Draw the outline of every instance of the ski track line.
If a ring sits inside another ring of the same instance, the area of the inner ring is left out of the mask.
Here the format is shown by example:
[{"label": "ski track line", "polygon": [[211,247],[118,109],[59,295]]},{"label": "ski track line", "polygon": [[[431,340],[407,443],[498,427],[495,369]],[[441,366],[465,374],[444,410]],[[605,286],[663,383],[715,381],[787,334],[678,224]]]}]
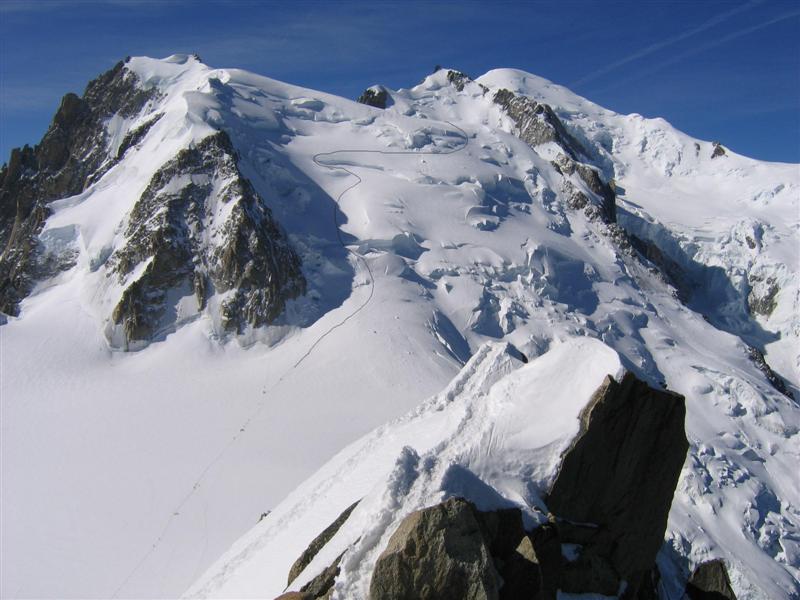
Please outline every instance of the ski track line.
[{"label": "ski track line", "polygon": [[160,533],[129,574],[115,590],[111,598],[118,598],[121,591],[135,576],[139,570],[163,542],[171,526],[183,509],[199,490],[205,478],[210,471],[245,432],[247,428],[261,413],[266,406],[267,392],[272,392],[290,374],[311,355],[314,350],[326,337],[345,324],[365,308],[373,298],[375,285],[372,271],[366,258],[361,254],[350,248],[343,240],[338,220],[338,213],[343,196],[361,184],[363,180],[358,174],[343,166],[321,162],[320,158],[345,153],[375,154],[392,156],[397,155],[413,156],[434,155],[446,156],[462,151],[469,145],[469,136],[463,129],[448,121],[442,121],[458,131],[465,142],[456,148],[445,151],[417,151],[346,149],[317,153],[311,158],[314,164],[323,168],[343,171],[356,178],[355,182],[337,195],[333,210],[333,220],[338,242],[349,254],[362,263],[368,273],[370,289],[368,296],[354,311],[332,326],[320,336],[298,360],[281,375],[269,389],[262,388],[262,398],[258,403],[256,408],[237,431],[206,466],[195,480],[191,489],[181,500],[172,512]]}]

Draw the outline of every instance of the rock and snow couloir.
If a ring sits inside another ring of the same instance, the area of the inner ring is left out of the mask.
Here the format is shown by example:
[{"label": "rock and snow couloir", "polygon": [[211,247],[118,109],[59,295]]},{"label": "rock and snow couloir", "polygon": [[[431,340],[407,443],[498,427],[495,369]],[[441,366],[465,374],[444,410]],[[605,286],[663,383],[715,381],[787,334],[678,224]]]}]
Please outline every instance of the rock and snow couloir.
[{"label": "rock and snow couloir", "polygon": [[[524,405],[461,400],[435,417],[420,417],[436,400],[419,405],[486,352],[499,357],[484,374],[486,396],[561,356],[560,376],[534,381],[539,399],[580,386],[565,402],[584,404],[603,378],[624,368],[655,388],[665,386],[686,397],[688,453],[677,487],[658,564],[676,580],[709,558],[724,558],[738,597],[789,597],[800,593],[800,496],[795,469],[800,458],[798,216],[798,166],[758,162],[680,133],[662,120],[615,114],[531,74],[501,68],[474,79],[442,69],[408,90],[372,89],[369,106],[236,70],[210,68],[192,56],[132,58],[91,83],[83,99],[67,96],[41,145],[14,153],[0,174],[0,291],[3,344],[3,593],[25,596],[159,596],[180,594],[270,506],[276,509],[195,584],[191,593],[280,593],[291,562],[345,508],[364,495],[350,519],[376,528],[348,551],[335,594],[369,585],[355,567],[359,551],[376,557],[399,516],[438,500],[448,464],[470,470],[468,496],[484,484],[530,517],[535,506],[535,469],[549,469],[522,414],[505,434],[483,438],[494,417],[505,418]],[[433,461],[424,457],[445,435],[441,430],[393,436],[403,424],[450,418],[469,404],[488,415]],[[317,491],[341,458],[378,434],[361,435],[412,410],[416,413],[378,430],[385,450],[351,466],[359,494]],[[309,578],[352,542],[347,524],[301,575]],[[384,481],[399,456],[406,461],[408,490],[394,497]],[[492,345],[501,340],[517,347],[532,363],[522,368]],[[265,570],[257,548],[283,550],[281,560]],[[469,453],[486,445],[510,473]],[[352,444],[284,501],[278,502],[343,446]],[[554,414],[577,428],[573,413]]]}]

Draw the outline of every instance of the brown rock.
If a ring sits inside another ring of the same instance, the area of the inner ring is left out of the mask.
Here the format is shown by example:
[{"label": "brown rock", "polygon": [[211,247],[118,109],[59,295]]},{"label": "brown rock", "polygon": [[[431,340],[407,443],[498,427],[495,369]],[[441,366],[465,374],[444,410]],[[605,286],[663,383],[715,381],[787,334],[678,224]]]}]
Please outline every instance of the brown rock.
[{"label": "brown rock", "polygon": [[370,600],[498,600],[500,582],[489,551],[489,545],[473,504],[457,497],[435,506],[411,513],[400,525],[390,539],[387,547],[376,563],[370,586]]},{"label": "brown rock", "polygon": [[736,600],[736,596],[731,586],[724,561],[717,559],[700,564],[696,567],[689,580],[686,587],[686,592],[691,600]]},{"label": "brown rock", "polygon": [[331,540],[341,527],[345,523],[359,502],[355,502],[341,513],[334,521],[313,540],[299,558],[295,561],[290,569],[288,576],[287,584],[291,584],[300,574],[326,544]]},{"label": "brown rock", "polygon": [[529,535],[537,558],[542,578],[541,583],[542,593],[547,597],[555,598],[560,583],[562,564],[561,542],[558,529],[554,524],[546,524],[535,529]]},{"label": "brown rock", "polygon": [[581,415],[581,431],[564,457],[557,476],[547,499],[548,508],[561,519],[573,522],[597,524],[602,530],[602,545],[612,566],[623,579],[638,577],[653,567],[656,554],[662,543],[674,490],[688,449],[688,442],[684,433],[685,404],[683,396],[649,387],[630,373],[619,384],[609,376],[595,393]]},{"label": "brown rock", "polygon": [[500,590],[500,600],[514,600],[524,598],[533,598],[541,591],[542,578],[541,571],[537,556],[531,540],[528,536],[524,536],[513,553],[504,560],[500,571],[504,582]]},{"label": "brown rock", "polygon": [[301,592],[311,599],[327,599],[329,596],[335,582],[335,578],[339,575],[340,571],[339,565],[344,552],[336,558],[332,564],[327,567],[313,579],[301,588]]}]

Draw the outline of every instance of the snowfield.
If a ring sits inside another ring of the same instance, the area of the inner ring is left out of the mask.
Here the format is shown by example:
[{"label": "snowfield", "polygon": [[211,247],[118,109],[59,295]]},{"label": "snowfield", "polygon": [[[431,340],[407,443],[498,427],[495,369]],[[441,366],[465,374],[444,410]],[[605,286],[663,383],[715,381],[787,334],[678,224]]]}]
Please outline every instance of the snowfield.
[{"label": "snowfield", "polygon": [[[561,444],[577,426],[576,414],[605,376],[631,371],[655,387],[664,386],[686,396],[689,453],[675,496],[659,565],[668,572],[720,556],[726,560],[738,598],[798,598],[800,587],[800,167],[753,160],[691,138],[659,119],[612,113],[540,77],[509,69],[493,70],[458,89],[441,69],[410,89],[392,90],[386,111],[234,69],[212,69],[191,56],[133,59],[126,66],[158,93],[143,120],[162,114],[135,148],[84,193],[57,202],[40,238],[50,253],[77,255],[75,267],[39,285],[0,329],[0,395],[2,406],[2,532],[0,596],[35,598],[273,597],[284,589],[289,566],[313,538],[354,501],[364,497],[346,525],[300,576],[310,580],[365,529],[372,532],[347,552],[334,598],[363,598],[370,566],[403,516],[450,495],[464,495],[487,507],[520,505],[531,520]],[[123,241],[128,214],[156,171],[175,154],[218,130],[227,131],[239,156],[239,168],[264,199],[302,260],[308,290],[271,326],[229,336],[220,327],[217,297],[203,310],[184,296],[173,298],[179,320],[140,351],[122,352],[109,334],[109,311],[121,292],[107,275],[106,260]],[[566,182],[589,193],[583,182],[556,169],[557,145],[527,146],[491,95],[501,88],[549,104],[617,193],[618,222],[629,234],[658,248],[685,289],[677,289],[652,265],[621,249],[614,228],[565,205]],[[760,351],[789,393],[779,393],[753,359],[751,347]],[[141,123],[113,119],[107,125],[112,146]],[[526,366],[506,350],[510,343],[531,361]]]}]

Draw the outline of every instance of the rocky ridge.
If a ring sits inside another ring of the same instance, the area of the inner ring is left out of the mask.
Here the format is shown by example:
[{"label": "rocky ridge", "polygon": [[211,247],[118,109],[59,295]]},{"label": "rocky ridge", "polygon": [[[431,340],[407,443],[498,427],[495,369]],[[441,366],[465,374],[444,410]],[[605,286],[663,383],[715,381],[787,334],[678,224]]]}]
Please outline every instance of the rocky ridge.
[{"label": "rocky ridge", "polygon": [[69,268],[69,261],[44,268],[37,261],[41,254],[37,237],[50,213],[49,205],[52,201],[77,194],[102,177],[147,130],[146,125],[135,132],[118,148],[111,147],[112,139],[106,127],[110,118],[131,119],[143,112],[156,95],[155,91],[142,88],[136,75],[125,67],[125,61],[120,61],[110,70],[89,83],[82,98],[70,92],[64,96],[49,128],[38,145],[32,148],[27,145],[13,150],[10,159],[0,170],[0,312],[17,315],[19,301],[29,293],[37,280],[51,275],[53,268]]},{"label": "rocky ridge", "polygon": [[[685,408],[683,396],[652,388],[628,372],[619,383],[609,375],[581,411],[579,431],[561,458],[557,474],[546,496],[547,520],[533,528],[527,528],[520,508],[481,510],[467,498],[457,496],[409,514],[393,533],[374,565],[369,590],[370,600],[474,600],[556,598],[558,591],[578,594],[591,593],[634,599],[658,598],[656,556],[662,545],[671,502],[688,446],[684,430]],[[342,557],[340,553],[336,560],[297,591],[279,597],[308,600],[331,597]],[[289,586],[346,522],[357,502],[313,541],[289,572]]]},{"label": "rocky ridge", "polygon": [[[548,144],[554,145],[561,150],[550,163],[563,177],[561,191],[565,198],[568,209],[583,210],[589,218],[599,220],[609,224],[616,222],[616,200],[613,181],[605,181],[596,167],[591,164],[587,151],[575,137],[570,134],[551,106],[522,95],[517,95],[506,89],[492,91],[460,71],[448,70],[446,79],[461,93],[467,85],[478,86],[483,94],[490,94],[491,99],[511,121],[514,134],[533,149]],[[573,181],[572,175],[578,175]]]}]

